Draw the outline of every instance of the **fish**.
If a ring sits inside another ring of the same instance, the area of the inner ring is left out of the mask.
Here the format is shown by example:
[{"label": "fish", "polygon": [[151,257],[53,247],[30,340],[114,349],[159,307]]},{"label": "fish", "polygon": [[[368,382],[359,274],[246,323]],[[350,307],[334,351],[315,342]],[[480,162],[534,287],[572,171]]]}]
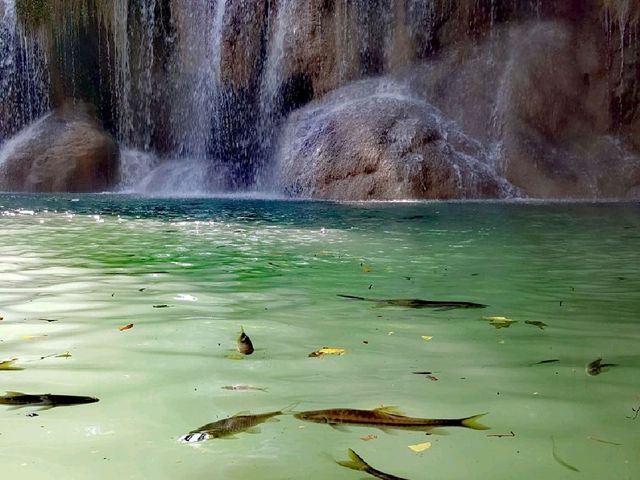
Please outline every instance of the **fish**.
[{"label": "fish", "polygon": [[374,477],[384,480],[408,480],[404,478],[385,473],[372,467],[365,461],[352,449],[348,449],[348,454],[351,460],[345,461],[336,461],[340,465],[355,470],[365,472]]},{"label": "fish", "polygon": [[487,414],[484,413],[464,418],[454,419],[435,419],[410,417],[402,415],[395,407],[384,406],[371,410],[365,410],[342,408],[299,412],[293,415],[298,419],[310,422],[328,424],[334,428],[348,425],[361,426],[371,426],[383,429],[402,429],[418,431],[428,431],[437,427],[465,427],[477,430],[485,430],[490,428],[478,422],[478,419]]},{"label": "fish", "polygon": [[251,433],[258,433],[256,426],[267,421],[277,421],[274,417],[286,413],[282,410],[265,413],[252,415],[247,412],[241,412],[227,418],[207,424],[193,430],[186,435],[181,436],[178,441],[182,443],[196,443],[215,438],[230,437],[238,433],[244,432]]},{"label": "fish", "polygon": [[0,397],[0,404],[11,406],[15,408],[39,406],[46,409],[63,406],[67,406],[92,403],[99,402],[98,398],[87,396],[61,395],[46,393],[48,394],[27,394],[20,392],[7,391],[6,395]]},{"label": "fish", "polygon": [[537,321],[525,320],[524,324],[532,325],[537,327],[542,330],[547,326],[549,326],[547,324],[541,321]]},{"label": "fish", "polygon": [[251,390],[267,392],[267,388],[257,387],[249,385],[243,385],[237,384],[239,385],[232,385],[222,386],[221,388],[226,390],[241,391],[247,391]]},{"label": "fish", "polygon": [[254,348],[251,340],[248,335],[244,332],[243,327],[241,327],[241,332],[237,340],[237,351],[245,355],[249,355],[254,352]]},{"label": "fish", "polygon": [[608,367],[618,366],[618,364],[608,363],[602,363],[602,359],[601,357],[589,363],[585,366],[585,370],[588,375],[593,376],[599,375],[601,373],[608,370]]},{"label": "fish", "polygon": [[462,309],[479,308],[486,308],[488,305],[473,302],[455,301],[440,301],[416,299],[376,299],[350,295],[338,294],[339,297],[348,299],[374,302],[383,305],[397,306],[417,309],[426,308],[432,308],[441,311],[462,308]]}]

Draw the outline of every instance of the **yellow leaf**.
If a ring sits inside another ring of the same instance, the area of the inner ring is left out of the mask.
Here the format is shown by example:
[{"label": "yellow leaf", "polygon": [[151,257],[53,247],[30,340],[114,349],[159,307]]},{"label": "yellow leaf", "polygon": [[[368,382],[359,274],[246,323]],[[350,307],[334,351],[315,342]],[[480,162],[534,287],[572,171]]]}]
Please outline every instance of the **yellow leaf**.
[{"label": "yellow leaf", "polygon": [[429,341],[434,337],[430,336],[426,336],[425,335],[421,336],[422,339],[426,341]]},{"label": "yellow leaf", "polygon": [[506,317],[502,316],[481,316],[482,320],[493,321],[503,321],[501,322],[508,321],[512,321],[512,320]]},{"label": "yellow leaf", "polygon": [[312,352],[307,356],[312,357],[320,357],[326,355],[343,355],[346,351],[347,350],[340,348],[336,348],[324,347],[316,351]]},{"label": "yellow leaf", "polygon": [[421,452],[430,448],[431,446],[431,442],[424,442],[426,443],[422,443],[411,445],[409,445],[408,448],[415,452]]},{"label": "yellow leaf", "polygon": [[391,331],[389,332],[388,333],[389,337],[390,336],[395,334],[395,332]]}]

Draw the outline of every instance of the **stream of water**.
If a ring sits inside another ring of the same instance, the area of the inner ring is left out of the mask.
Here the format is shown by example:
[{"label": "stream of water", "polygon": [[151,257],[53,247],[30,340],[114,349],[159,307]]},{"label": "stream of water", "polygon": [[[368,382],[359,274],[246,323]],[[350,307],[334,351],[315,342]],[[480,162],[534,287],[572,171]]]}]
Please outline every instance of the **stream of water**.
[{"label": "stream of water", "polygon": [[[12,359],[19,370],[0,370],[2,391],[98,396],[99,403],[41,410],[0,406],[0,463],[4,477],[30,480],[56,478],[133,479],[218,478],[231,479],[362,478],[367,475],[337,465],[350,447],[377,469],[408,479],[636,478],[640,469],[640,356],[640,207],[636,204],[409,203],[342,204],[230,198],[157,200],[120,196],[36,196],[0,195],[0,362]],[[194,446],[178,443],[178,438],[196,427],[245,411],[263,413],[291,406],[296,411],[343,407],[369,409],[391,404],[414,417],[455,418],[488,412],[482,420],[491,430],[443,429],[440,435],[352,426],[347,432],[285,416],[260,426],[260,433],[238,433],[235,439],[214,439]],[[487,303],[486,309],[415,309],[340,298],[338,293],[377,299],[412,298]],[[237,360],[236,340],[242,325],[257,351]],[[585,365],[599,357],[616,365],[596,376],[586,375]],[[343,355],[310,358],[308,354],[323,347],[346,349]],[[241,384],[265,390],[234,391],[221,388]],[[482,317],[505,317],[515,322],[507,326]],[[431,447],[416,453],[407,446],[428,443]]]}]

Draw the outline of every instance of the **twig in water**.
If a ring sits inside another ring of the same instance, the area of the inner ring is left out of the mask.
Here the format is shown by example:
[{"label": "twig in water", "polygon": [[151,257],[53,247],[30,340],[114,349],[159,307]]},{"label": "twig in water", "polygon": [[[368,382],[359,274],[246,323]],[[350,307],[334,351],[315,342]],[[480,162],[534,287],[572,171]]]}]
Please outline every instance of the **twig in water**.
[{"label": "twig in water", "polygon": [[551,437],[552,445],[552,455],[554,459],[558,463],[566,468],[575,472],[579,472],[579,470],[574,466],[566,462],[557,455],[555,443],[553,436]]},{"label": "twig in water", "polygon": [[515,435],[513,431],[509,431],[511,432],[507,434],[488,434],[487,437],[494,437],[498,438],[509,437],[515,437]]}]

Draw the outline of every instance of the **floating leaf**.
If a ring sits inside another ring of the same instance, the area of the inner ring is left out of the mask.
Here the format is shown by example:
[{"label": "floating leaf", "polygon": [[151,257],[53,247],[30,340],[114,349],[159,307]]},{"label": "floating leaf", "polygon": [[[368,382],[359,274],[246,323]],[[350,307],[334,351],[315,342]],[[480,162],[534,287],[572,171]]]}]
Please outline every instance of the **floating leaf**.
[{"label": "floating leaf", "polygon": [[33,340],[35,339],[47,337],[49,335],[29,335],[25,336],[20,337],[24,340]]},{"label": "floating leaf", "polygon": [[225,358],[231,360],[243,360],[245,356],[241,354],[237,353],[232,353],[225,355]]},{"label": "floating leaf", "polygon": [[432,381],[438,381],[439,379],[433,375],[429,374],[425,376],[427,377],[426,378]]},{"label": "floating leaf", "polygon": [[373,271],[372,267],[369,265],[363,265],[362,268],[362,272],[367,273],[369,273]]},{"label": "floating leaf", "polygon": [[17,359],[18,358],[14,358],[0,362],[0,370],[23,370],[23,368],[17,367],[13,365]]},{"label": "floating leaf", "polygon": [[517,321],[512,320],[506,317],[500,316],[482,316],[481,320],[489,321],[490,325],[494,326],[497,329],[506,328],[510,327],[512,323],[516,323]]},{"label": "floating leaf", "polygon": [[369,441],[374,440],[378,438],[376,435],[372,434],[369,434],[367,435],[359,438],[364,441]]},{"label": "floating leaf", "polygon": [[390,336],[395,334],[395,332],[391,331],[389,332],[388,333],[389,337]]},{"label": "floating leaf", "polygon": [[433,337],[434,336],[428,336],[425,335],[421,336],[422,339],[426,341],[430,341]]},{"label": "floating leaf", "polygon": [[343,355],[346,351],[347,350],[340,348],[336,348],[324,347],[316,351],[312,352],[307,356],[312,357],[321,357],[325,355]]},{"label": "floating leaf", "polygon": [[69,352],[66,352],[61,354],[55,355],[55,358],[68,358],[72,356]]},{"label": "floating leaf", "polygon": [[431,442],[424,442],[426,443],[422,443],[411,445],[409,445],[408,448],[415,452],[421,452],[430,448],[431,448]]},{"label": "floating leaf", "polygon": [[125,326],[120,326],[118,329],[121,331],[129,330],[129,329],[133,328],[134,324],[130,323],[132,324],[123,325]]}]

